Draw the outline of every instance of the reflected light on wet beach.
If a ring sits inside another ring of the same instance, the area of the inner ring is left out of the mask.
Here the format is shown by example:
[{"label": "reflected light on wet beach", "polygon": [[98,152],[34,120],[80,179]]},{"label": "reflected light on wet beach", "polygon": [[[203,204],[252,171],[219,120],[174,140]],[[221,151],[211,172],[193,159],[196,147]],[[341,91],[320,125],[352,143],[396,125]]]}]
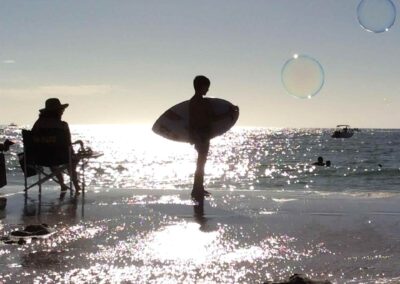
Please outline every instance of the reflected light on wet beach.
[{"label": "reflected light on wet beach", "polygon": [[202,263],[213,256],[213,252],[215,251],[219,233],[217,232],[204,232],[200,231],[200,225],[195,223],[181,223],[172,226],[168,226],[158,232],[154,232],[150,238],[146,249],[151,256],[161,261],[173,260],[176,261],[186,261],[190,260],[196,263]]}]

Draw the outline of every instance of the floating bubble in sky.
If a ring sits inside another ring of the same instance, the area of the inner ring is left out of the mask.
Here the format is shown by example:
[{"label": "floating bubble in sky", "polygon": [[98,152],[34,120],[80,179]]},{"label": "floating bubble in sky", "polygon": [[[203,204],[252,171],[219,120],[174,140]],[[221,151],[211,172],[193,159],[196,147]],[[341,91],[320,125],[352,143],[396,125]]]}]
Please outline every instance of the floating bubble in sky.
[{"label": "floating bubble in sky", "polygon": [[396,17],[396,8],[391,0],[362,0],[359,4],[357,8],[357,17],[360,24],[364,29],[370,32],[379,33],[387,31],[392,27],[395,21]]},{"label": "floating bubble in sky", "polygon": [[288,93],[298,98],[306,99],[315,96],[321,89],[324,83],[324,71],[320,63],[315,59],[311,57],[305,55],[301,55],[295,54],[292,58],[287,61],[282,68],[281,77],[283,85]]}]

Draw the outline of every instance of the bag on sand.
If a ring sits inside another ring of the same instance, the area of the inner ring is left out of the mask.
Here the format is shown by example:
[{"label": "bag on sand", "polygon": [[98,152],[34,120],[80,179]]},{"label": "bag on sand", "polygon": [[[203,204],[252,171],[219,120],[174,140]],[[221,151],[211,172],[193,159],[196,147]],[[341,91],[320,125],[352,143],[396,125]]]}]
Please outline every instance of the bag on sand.
[{"label": "bag on sand", "polygon": [[5,187],[3,186],[7,185],[6,172],[6,168],[4,154],[2,153],[0,153],[0,188]]}]

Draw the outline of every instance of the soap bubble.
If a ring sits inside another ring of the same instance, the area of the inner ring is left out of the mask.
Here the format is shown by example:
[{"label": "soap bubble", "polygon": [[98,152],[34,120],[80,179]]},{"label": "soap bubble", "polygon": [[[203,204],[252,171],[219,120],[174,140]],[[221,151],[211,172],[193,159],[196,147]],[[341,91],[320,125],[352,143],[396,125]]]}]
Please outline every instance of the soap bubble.
[{"label": "soap bubble", "polygon": [[393,25],[395,21],[396,17],[396,8],[391,0],[362,0],[359,4],[357,8],[357,14],[358,20],[361,26],[367,31],[377,33],[381,33],[389,30]]},{"label": "soap bubble", "polygon": [[281,77],[283,85],[288,93],[298,98],[306,99],[315,96],[321,89],[324,83],[324,71],[320,63],[315,59],[311,57],[304,55],[300,55],[296,54],[286,62],[282,68]]}]

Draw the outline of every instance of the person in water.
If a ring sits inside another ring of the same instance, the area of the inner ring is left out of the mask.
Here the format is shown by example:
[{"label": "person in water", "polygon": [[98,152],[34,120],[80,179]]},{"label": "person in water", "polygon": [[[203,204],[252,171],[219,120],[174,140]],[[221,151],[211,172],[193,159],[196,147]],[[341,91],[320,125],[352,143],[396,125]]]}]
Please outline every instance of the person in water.
[{"label": "person in water", "polygon": [[[63,114],[65,110],[70,104],[62,104],[58,98],[48,98],[45,103],[45,108],[39,110],[39,117],[35,123],[32,129],[32,133],[39,132],[43,129],[60,129],[66,132],[68,141],[65,141],[70,145],[72,144],[70,131],[68,123],[61,119]],[[78,160],[73,158],[73,166],[70,173],[75,190],[78,192],[81,190],[77,176],[76,168]],[[61,186],[61,191],[64,192],[69,188],[64,184],[64,179],[62,173],[58,173],[56,176]],[[57,171],[57,167],[50,167],[53,172]],[[79,140],[74,143],[84,144]]]},{"label": "person in water", "polygon": [[318,157],[317,162],[315,162],[311,165],[321,166],[325,166],[325,164],[323,160],[323,157],[319,156],[321,157]]},{"label": "person in water", "polygon": [[191,194],[192,198],[198,201],[202,201],[205,197],[210,195],[210,193],[204,189],[204,170],[210,146],[211,124],[215,121],[232,115],[230,111],[222,115],[217,115],[215,114],[209,101],[204,98],[209,90],[210,85],[210,81],[207,77],[200,75],[195,77],[193,83],[195,91],[194,96],[190,99],[189,106],[189,128],[191,143],[194,145],[198,155],[194,179],[193,188]]}]

